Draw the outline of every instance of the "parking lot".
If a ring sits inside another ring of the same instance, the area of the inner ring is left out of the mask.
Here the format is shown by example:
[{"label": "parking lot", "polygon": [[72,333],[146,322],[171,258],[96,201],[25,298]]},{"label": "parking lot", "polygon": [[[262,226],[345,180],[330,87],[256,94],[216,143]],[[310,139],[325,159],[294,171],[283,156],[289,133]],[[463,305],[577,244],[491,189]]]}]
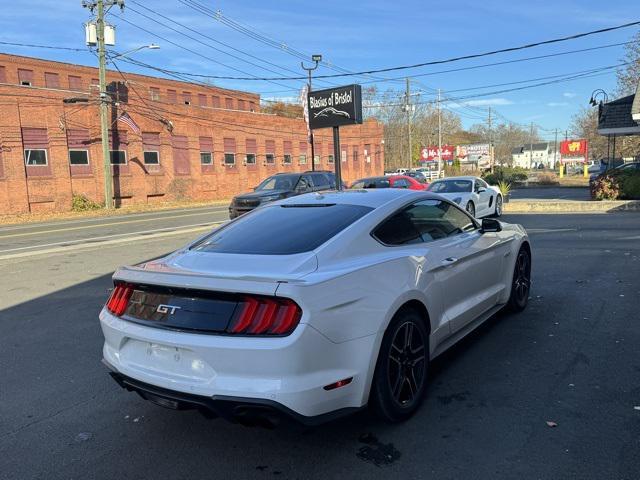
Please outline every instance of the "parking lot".
[{"label": "parking lot", "polygon": [[159,408],[116,386],[101,363],[102,338],[97,316],[107,297],[111,273],[119,264],[139,262],[171,251],[227,216],[223,208],[171,213],[113,219],[0,228],[0,404],[0,479],[140,478],[140,471],[148,478],[386,478],[446,478],[637,479],[640,471],[640,356],[637,349],[640,342],[640,218],[637,214],[573,215],[509,215],[503,220],[522,224],[529,230],[533,249],[533,285],[529,307],[520,315],[499,314],[433,364],[425,403],[414,418],[401,425],[384,425],[366,412],[315,428],[282,427],[275,430],[242,427],[219,420],[206,420],[196,412],[178,412]]}]

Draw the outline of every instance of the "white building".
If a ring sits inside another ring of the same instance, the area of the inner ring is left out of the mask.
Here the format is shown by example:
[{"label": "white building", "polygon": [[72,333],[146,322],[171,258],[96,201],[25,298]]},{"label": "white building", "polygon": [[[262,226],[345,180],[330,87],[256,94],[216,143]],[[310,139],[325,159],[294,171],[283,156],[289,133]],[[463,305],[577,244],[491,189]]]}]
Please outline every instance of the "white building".
[{"label": "white building", "polygon": [[[554,157],[556,155],[554,143],[536,143],[512,149],[512,161],[514,167],[521,167],[526,169],[537,168],[541,163],[546,168],[554,168],[556,160]],[[557,160],[559,160],[559,152],[558,155]]]}]

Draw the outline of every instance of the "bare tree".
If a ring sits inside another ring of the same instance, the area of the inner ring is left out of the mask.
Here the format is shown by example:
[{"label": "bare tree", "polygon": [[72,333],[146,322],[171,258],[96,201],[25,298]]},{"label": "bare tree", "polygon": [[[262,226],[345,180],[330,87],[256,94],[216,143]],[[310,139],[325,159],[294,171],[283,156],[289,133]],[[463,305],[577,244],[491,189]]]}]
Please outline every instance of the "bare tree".
[{"label": "bare tree", "polygon": [[631,43],[625,45],[625,54],[622,60],[628,64],[617,70],[617,86],[616,95],[623,96],[634,94],[640,81],[640,30],[631,38]]}]

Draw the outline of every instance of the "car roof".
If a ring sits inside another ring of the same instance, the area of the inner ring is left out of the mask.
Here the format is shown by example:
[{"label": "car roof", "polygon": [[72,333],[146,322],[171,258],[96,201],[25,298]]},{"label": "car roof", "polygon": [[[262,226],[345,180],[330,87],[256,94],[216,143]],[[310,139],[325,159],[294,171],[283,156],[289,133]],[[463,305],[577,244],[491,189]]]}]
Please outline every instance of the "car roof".
[{"label": "car roof", "polygon": [[480,177],[470,176],[456,176],[454,177],[448,177],[434,180],[434,182],[438,181],[455,180],[468,180],[472,181],[477,179]]},{"label": "car roof", "polygon": [[322,204],[344,204],[365,206],[373,208],[377,208],[388,203],[395,201],[402,203],[405,201],[410,202],[412,197],[421,198],[433,198],[442,199],[438,195],[422,191],[417,191],[405,189],[357,189],[337,191],[333,190],[322,192],[304,194],[276,202],[276,204],[283,205],[290,205],[301,204],[305,205]]}]

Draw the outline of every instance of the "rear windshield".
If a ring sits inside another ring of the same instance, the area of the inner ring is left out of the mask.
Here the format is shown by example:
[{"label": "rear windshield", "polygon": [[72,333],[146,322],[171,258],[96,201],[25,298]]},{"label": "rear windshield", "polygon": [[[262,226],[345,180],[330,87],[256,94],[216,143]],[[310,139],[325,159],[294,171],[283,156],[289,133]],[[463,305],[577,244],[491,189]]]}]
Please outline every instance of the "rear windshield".
[{"label": "rear windshield", "polygon": [[192,247],[192,250],[236,254],[283,255],[300,253],[314,250],[373,209],[368,207],[354,205],[336,204],[322,205],[315,204],[311,205],[277,205],[261,208],[243,216],[205,238]]}]

